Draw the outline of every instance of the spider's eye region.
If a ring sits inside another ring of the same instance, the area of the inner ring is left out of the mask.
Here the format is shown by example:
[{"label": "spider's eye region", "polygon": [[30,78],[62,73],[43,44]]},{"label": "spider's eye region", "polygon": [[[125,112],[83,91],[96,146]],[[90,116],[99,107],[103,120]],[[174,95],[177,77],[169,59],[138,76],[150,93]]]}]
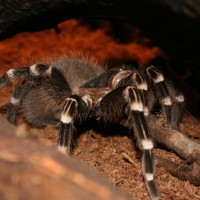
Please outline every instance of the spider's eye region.
[{"label": "spider's eye region", "polygon": [[148,67],[146,71],[147,71],[147,73],[156,85],[158,83],[164,81],[164,76],[153,66],[149,66],[151,67]]}]

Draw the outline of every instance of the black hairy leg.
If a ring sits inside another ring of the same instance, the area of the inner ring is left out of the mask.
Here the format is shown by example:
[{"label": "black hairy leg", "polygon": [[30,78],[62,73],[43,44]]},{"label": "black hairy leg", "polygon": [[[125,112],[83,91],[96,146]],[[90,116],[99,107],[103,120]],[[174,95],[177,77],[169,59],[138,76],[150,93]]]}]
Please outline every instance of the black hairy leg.
[{"label": "black hairy leg", "polygon": [[32,82],[24,82],[18,87],[17,87],[10,99],[10,101],[8,105],[8,119],[10,123],[15,124],[16,124],[16,122],[18,110],[19,105],[24,95],[30,90],[33,85]]},{"label": "black hairy leg", "polygon": [[128,86],[125,91],[125,98],[128,100],[129,104],[129,117],[128,117],[134,132],[137,139],[138,146],[142,153],[142,172],[147,188],[152,199],[158,199],[159,197],[159,190],[155,181],[155,166],[153,153],[153,149],[154,145],[150,133],[144,113],[145,112],[144,108],[145,108],[143,100],[142,102],[142,97],[137,89]]},{"label": "black hairy leg", "polygon": [[[43,100],[47,101],[48,96],[62,96],[63,94],[67,95],[70,91],[69,85],[68,84],[59,70],[51,66],[44,64],[36,64],[29,67],[30,68],[26,67],[8,70],[6,74],[0,79],[0,88],[5,87],[8,83],[14,79],[23,79],[22,84],[16,88],[12,96],[8,105],[8,119],[11,123],[15,123],[19,106],[22,104],[24,105],[20,108],[25,115],[28,122],[35,127],[40,127],[45,121],[38,117],[37,113],[33,112],[28,108],[29,112],[26,112],[28,106],[32,106],[34,110],[38,109],[38,113],[42,113],[42,109],[40,112],[41,105],[32,104],[33,101],[37,102],[37,97],[43,97]],[[47,89],[53,87],[46,93],[46,97],[44,94],[40,96],[43,90],[47,91]],[[44,82],[46,83],[46,87],[41,87]],[[42,99],[40,103],[48,103],[46,102],[42,102]],[[53,100],[56,105],[56,100]],[[38,90],[35,88],[39,88]],[[33,119],[36,118],[36,120]]]},{"label": "black hairy leg", "polygon": [[[150,134],[146,118],[145,117],[145,105],[143,99],[143,95],[140,90],[131,86],[123,86],[109,93],[100,101],[99,106],[99,113],[100,117],[104,119],[105,121],[113,119],[113,120],[118,119],[123,119],[124,115],[127,115],[128,122],[127,125],[129,129],[134,131],[134,134],[136,138],[138,146],[142,154],[142,173],[149,193],[152,199],[159,199],[159,190],[155,180],[155,165],[154,161],[153,150],[154,144]],[[115,103],[113,105],[113,99],[115,99]]]},{"label": "black hairy leg", "polygon": [[60,127],[60,131],[58,141],[58,148],[60,152],[66,153],[64,152],[70,153],[72,146],[73,146],[74,136],[76,132],[76,127],[75,129],[74,123],[80,112],[86,112],[88,106],[79,96],[75,95],[73,95],[66,99],[61,115],[60,121],[61,121]]},{"label": "black hairy leg", "polygon": [[158,69],[153,66],[149,66],[146,71],[153,83],[153,88],[155,88],[155,94],[158,99],[158,100],[162,107],[167,119],[168,126],[172,128],[173,129],[177,129],[182,117],[184,108],[184,97],[181,91],[178,90],[172,83],[168,83],[165,79],[163,75]]}]

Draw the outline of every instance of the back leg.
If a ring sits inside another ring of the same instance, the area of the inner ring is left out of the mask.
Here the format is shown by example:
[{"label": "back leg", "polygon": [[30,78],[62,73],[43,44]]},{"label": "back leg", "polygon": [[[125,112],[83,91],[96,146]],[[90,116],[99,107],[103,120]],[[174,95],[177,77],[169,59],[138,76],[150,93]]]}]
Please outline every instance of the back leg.
[{"label": "back leg", "polygon": [[17,115],[18,111],[18,107],[20,106],[21,101],[24,96],[32,86],[32,85],[34,85],[29,82],[24,82],[23,84],[18,87],[17,88],[14,92],[12,96],[8,105],[8,121],[13,124],[16,124]]},{"label": "back leg", "polygon": [[[154,145],[148,126],[145,116],[145,104],[143,94],[141,90],[133,87],[134,86],[124,86],[116,89],[112,91],[102,98],[99,104],[98,111],[98,116],[106,121],[109,121],[119,119],[120,122],[125,116],[128,120],[127,125],[129,129],[133,129],[135,135],[137,140],[138,146],[142,154],[142,172],[145,183],[151,198],[155,200],[159,199],[159,189],[155,180],[155,166],[153,153],[153,149]],[[123,115],[126,114],[126,116]]]},{"label": "back leg", "polygon": [[153,82],[153,86],[155,89],[155,93],[162,107],[167,119],[167,123],[170,128],[174,128],[176,129],[180,122],[183,114],[184,106],[184,97],[182,93],[171,84],[168,83],[165,79],[162,73],[155,67],[153,66],[149,66],[146,71],[148,75]]},{"label": "back leg", "polygon": [[[10,100],[10,102],[8,106],[8,120],[13,124],[17,123],[16,122],[17,110],[18,105],[19,105],[22,98],[26,92],[25,88],[28,88],[28,84],[24,83],[18,87],[15,91],[13,95]],[[21,67],[19,68],[14,69],[10,69],[1,77],[0,78],[0,89],[1,89],[7,86],[11,79],[27,79],[31,77],[32,77],[31,72],[31,68],[25,67]]]},{"label": "back leg", "polygon": [[20,67],[22,68],[13,69],[9,69],[0,79],[0,89],[4,88],[10,81],[11,79],[22,78],[26,78],[30,76],[29,69],[28,67]]},{"label": "back leg", "polygon": [[168,84],[167,82],[167,87],[170,93],[172,98],[173,104],[171,112],[171,120],[170,127],[174,129],[178,129],[177,128],[180,123],[182,119],[183,114],[185,106],[185,99],[183,93],[178,89],[177,88],[173,83],[169,82]]}]

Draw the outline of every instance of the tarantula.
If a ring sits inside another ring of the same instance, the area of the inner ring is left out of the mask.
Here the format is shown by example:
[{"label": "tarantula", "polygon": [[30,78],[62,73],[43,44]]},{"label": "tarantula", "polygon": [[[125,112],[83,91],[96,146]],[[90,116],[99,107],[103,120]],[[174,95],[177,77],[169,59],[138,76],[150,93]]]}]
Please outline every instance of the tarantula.
[{"label": "tarantula", "polygon": [[104,71],[102,67],[98,65],[94,66],[82,59],[63,59],[52,62],[36,64],[29,67],[22,67],[8,70],[0,79],[0,90],[4,87],[13,79],[18,79],[22,80],[12,95],[8,107],[8,120],[15,124],[18,114],[21,113],[29,124],[33,127],[41,128],[48,124],[53,124],[59,127],[58,149],[63,152],[70,152],[73,140],[76,130],[75,124],[84,120],[91,119],[109,121],[117,123],[121,123],[126,119],[126,126],[134,132],[137,142],[139,148],[142,153],[142,172],[147,189],[152,199],[159,199],[159,190],[154,178],[155,168],[153,153],[154,144],[148,126],[148,117],[156,101],[159,102],[166,117],[168,125],[174,128],[178,126],[180,122],[183,110],[184,96],[170,83],[165,81],[163,74],[154,66],[150,66],[143,69],[138,69],[132,66],[124,66]]}]

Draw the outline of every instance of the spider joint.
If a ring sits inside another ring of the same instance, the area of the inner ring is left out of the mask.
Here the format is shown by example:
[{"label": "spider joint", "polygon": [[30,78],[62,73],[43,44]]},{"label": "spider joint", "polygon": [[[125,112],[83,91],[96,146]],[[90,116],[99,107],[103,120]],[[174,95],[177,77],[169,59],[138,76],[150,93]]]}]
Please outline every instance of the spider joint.
[{"label": "spider joint", "polygon": [[10,78],[14,77],[14,75],[15,69],[11,69],[7,71],[7,76]]},{"label": "spider joint", "polygon": [[153,149],[154,145],[153,146],[153,141],[150,139],[145,139],[141,140],[142,149],[146,150],[150,150]]}]

